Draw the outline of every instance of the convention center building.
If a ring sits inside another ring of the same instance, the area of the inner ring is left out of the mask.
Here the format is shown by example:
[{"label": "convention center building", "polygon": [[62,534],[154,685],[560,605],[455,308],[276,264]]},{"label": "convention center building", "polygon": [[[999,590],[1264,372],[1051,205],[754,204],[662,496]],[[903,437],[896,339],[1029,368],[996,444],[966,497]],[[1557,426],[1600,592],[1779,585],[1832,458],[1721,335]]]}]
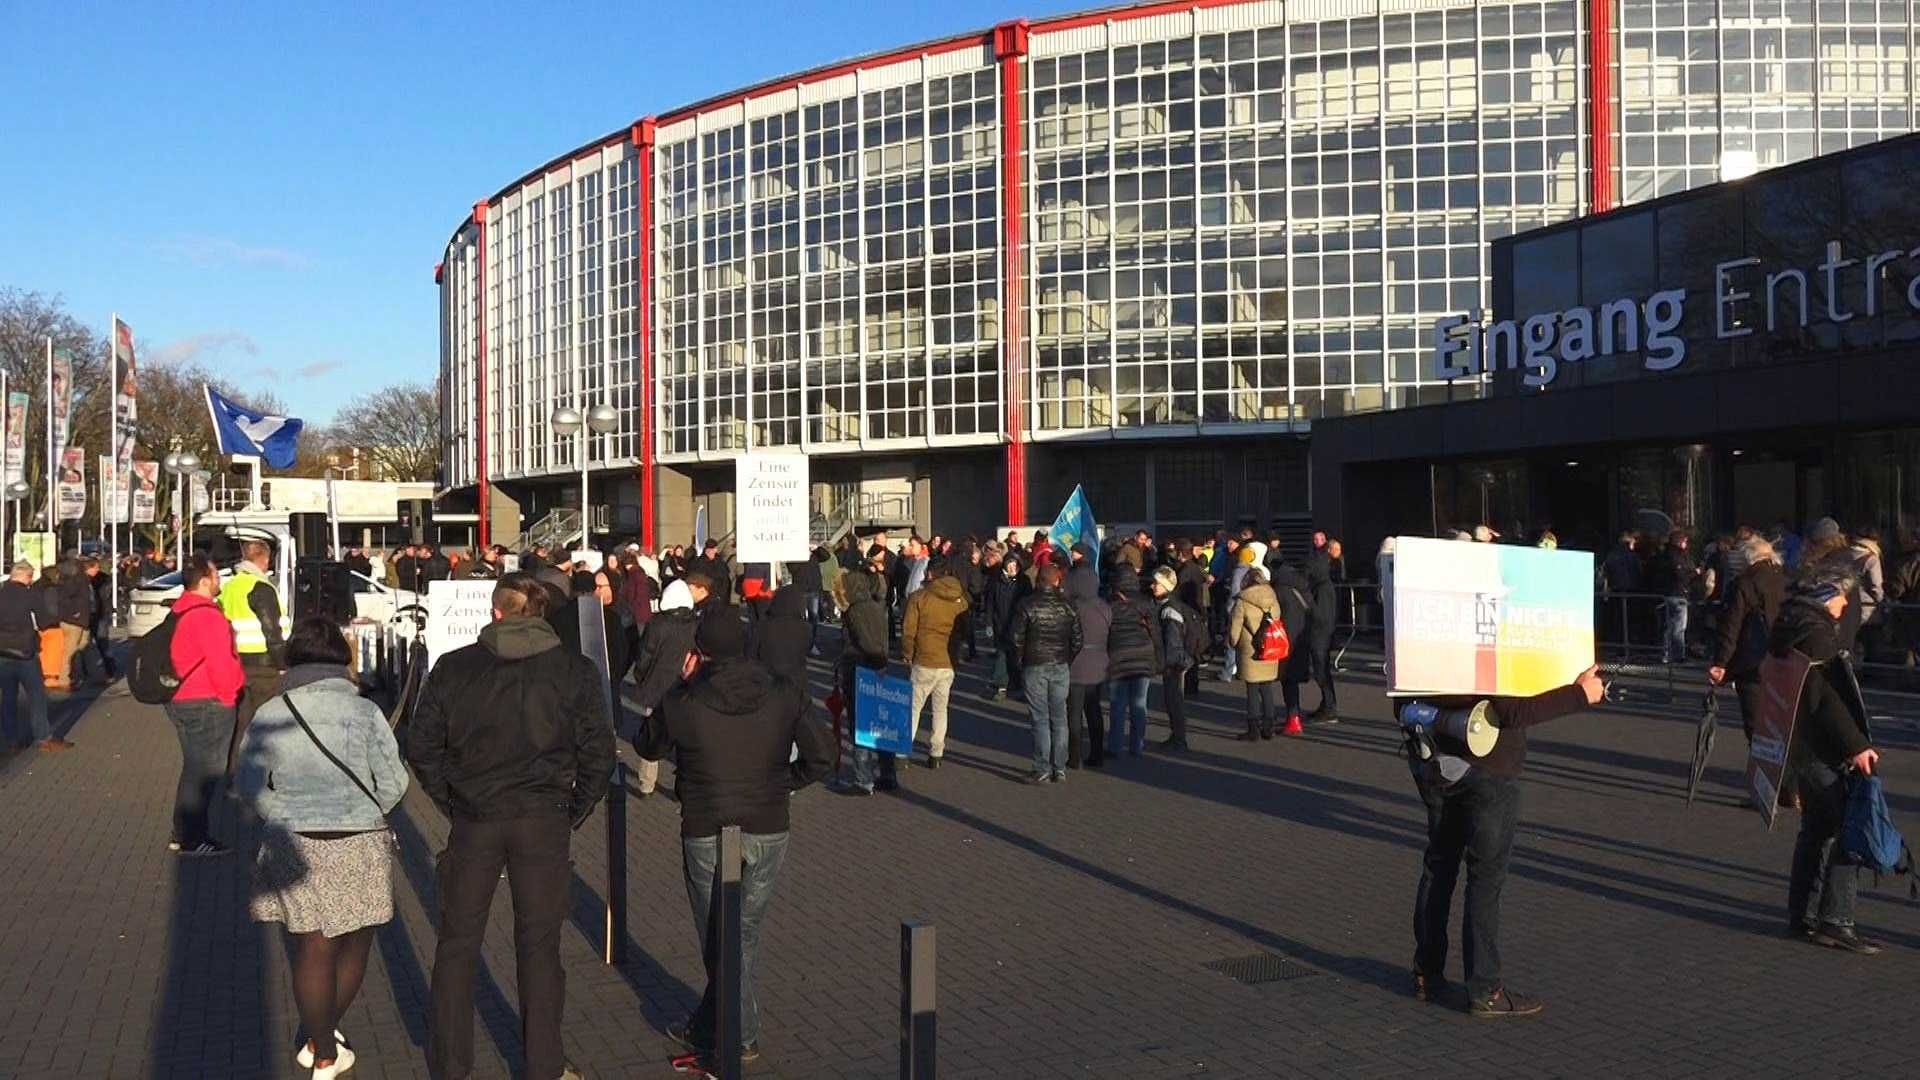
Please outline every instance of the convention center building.
[{"label": "convention center building", "polygon": [[[1752,231],[1775,210],[1746,202],[1768,170],[1914,131],[1913,18],[1907,0],[1183,0],[1024,20],[810,70],[656,113],[542,163],[463,212],[439,263],[446,496],[478,509],[500,539],[587,502],[596,531],[659,545],[690,538],[699,508],[715,535],[730,530],[735,456],[804,451],[820,518],[960,533],[1046,521],[1079,483],[1102,522],[1176,532],[1242,522],[1295,534],[1317,520],[1365,531],[1472,517],[1573,520],[1557,501],[1590,492],[1630,512],[1699,458],[1705,500],[1794,483],[1794,514],[1840,491],[1842,475],[1780,440],[1743,446],[1730,432],[1761,421],[1744,396],[1797,392],[1775,363],[1788,330],[1716,338],[1713,273],[1735,247],[1760,261],[1732,270],[1735,319],[1766,319],[1769,275],[1799,269],[1809,281],[1800,355],[1852,348],[1865,320],[1819,330],[1821,247],[1723,232],[1719,217],[1674,228],[1667,215],[1733,213]],[[1562,363],[1543,386],[1486,359],[1529,330],[1498,331],[1498,320],[1587,306],[1614,325],[1613,352]],[[1636,347],[1677,335],[1687,355],[1666,368],[1628,349],[1616,298],[1635,299]],[[1793,197],[1853,198],[1818,172],[1792,173]],[[1614,402],[1604,431],[1564,419],[1595,395]],[[1689,294],[1675,328],[1648,298],[1684,286]],[[1864,262],[1890,245],[1839,233],[1840,254]],[[1636,434],[1651,457],[1580,450]],[[1678,410],[1711,425],[1682,431],[1663,419]],[[1698,204],[1677,194],[1731,180]],[[1645,256],[1627,267],[1606,244]]]}]

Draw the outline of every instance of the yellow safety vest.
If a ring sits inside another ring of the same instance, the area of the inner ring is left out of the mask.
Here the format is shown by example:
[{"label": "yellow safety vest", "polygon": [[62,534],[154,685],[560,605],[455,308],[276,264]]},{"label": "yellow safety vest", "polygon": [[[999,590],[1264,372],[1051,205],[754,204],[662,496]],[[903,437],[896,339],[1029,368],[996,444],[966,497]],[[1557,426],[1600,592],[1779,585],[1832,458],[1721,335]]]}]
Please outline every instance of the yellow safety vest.
[{"label": "yellow safety vest", "polygon": [[[249,598],[256,584],[265,583],[273,589],[272,582],[251,564],[242,562],[232,576],[222,587],[218,595],[219,607],[232,625],[237,654],[265,655],[268,651],[267,642],[261,622],[250,606]],[[275,588],[281,614],[279,621],[282,642],[291,634],[291,619],[283,599]]]}]

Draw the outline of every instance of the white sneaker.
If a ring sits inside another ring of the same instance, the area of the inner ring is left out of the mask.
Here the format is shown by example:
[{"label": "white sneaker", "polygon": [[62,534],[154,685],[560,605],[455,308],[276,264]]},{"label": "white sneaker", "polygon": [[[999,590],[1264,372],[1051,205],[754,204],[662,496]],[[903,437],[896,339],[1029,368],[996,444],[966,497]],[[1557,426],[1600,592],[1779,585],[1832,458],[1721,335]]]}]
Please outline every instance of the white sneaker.
[{"label": "white sneaker", "polygon": [[332,1065],[313,1068],[312,1080],[334,1080],[354,1067],[356,1058],[352,1050],[343,1045],[338,1045],[336,1051],[338,1056]]},{"label": "white sneaker", "polygon": [[[313,1067],[315,1056],[311,1040],[302,1043],[296,1055],[296,1062],[302,1068],[309,1069]],[[350,1050],[350,1046],[344,1036],[336,1028],[334,1035],[337,1048]]]}]

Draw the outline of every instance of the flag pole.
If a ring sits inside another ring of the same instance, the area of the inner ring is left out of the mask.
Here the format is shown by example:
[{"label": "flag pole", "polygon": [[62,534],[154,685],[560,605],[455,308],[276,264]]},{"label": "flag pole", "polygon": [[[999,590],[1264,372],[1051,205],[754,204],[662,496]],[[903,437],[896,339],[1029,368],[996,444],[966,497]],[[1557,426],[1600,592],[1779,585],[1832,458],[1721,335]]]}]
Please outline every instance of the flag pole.
[{"label": "flag pole", "polygon": [[107,476],[101,477],[102,495],[100,500],[102,524],[109,537],[111,566],[110,587],[115,624],[119,622],[120,592],[118,579],[120,566],[117,528],[112,523],[108,502],[118,477],[117,336],[119,321],[115,311],[111,316],[108,340],[109,349],[106,366],[108,381],[107,405],[110,419],[110,432],[108,453],[111,464]]}]

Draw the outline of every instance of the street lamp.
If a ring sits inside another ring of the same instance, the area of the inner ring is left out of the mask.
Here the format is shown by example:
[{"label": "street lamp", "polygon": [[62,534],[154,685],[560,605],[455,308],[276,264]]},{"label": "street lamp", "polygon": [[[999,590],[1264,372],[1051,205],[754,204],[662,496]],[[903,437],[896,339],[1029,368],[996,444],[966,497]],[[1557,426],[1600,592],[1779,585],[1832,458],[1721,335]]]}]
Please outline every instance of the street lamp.
[{"label": "street lamp", "polygon": [[24,521],[24,511],[18,504],[32,492],[30,486],[23,481],[14,481],[5,485],[3,493],[6,501],[10,504],[9,508],[11,515],[17,523]]},{"label": "street lamp", "polygon": [[555,431],[562,436],[580,435],[581,509],[581,536],[583,547],[587,544],[590,533],[590,498],[588,460],[588,432],[606,434],[618,430],[620,414],[611,406],[603,403],[590,406],[583,416],[580,410],[564,406],[556,409],[551,418],[551,423]]},{"label": "street lamp", "polygon": [[163,467],[174,479],[174,490],[178,499],[179,512],[176,524],[176,569],[184,576],[187,549],[187,538],[190,533],[193,514],[191,499],[191,478],[199,470],[201,462],[197,455],[190,451],[169,452],[163,459]]}]

